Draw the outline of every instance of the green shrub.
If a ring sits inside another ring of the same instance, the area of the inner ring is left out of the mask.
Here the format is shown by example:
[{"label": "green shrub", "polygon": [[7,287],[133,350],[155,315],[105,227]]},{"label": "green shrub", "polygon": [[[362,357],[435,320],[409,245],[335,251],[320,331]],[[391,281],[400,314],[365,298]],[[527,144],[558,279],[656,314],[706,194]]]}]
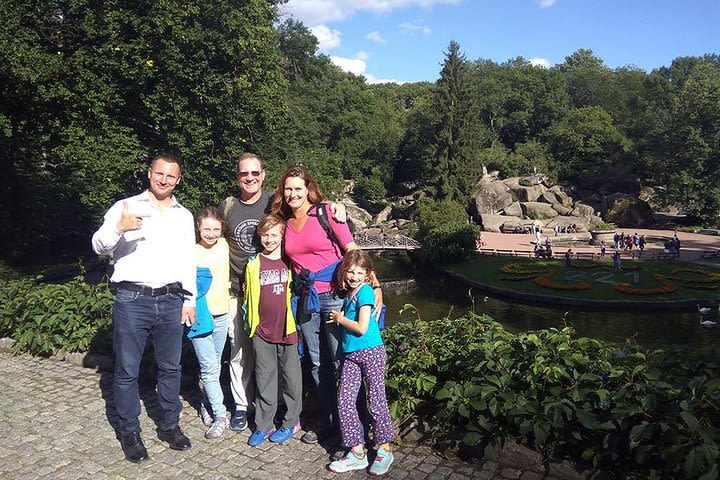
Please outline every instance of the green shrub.
[{"label": "green shrub", "polygon": [[23,279],[0,282],[0,335],[10,335],[14,340],[13,353],[27,352],[36,355],[49,356],[60,351],[73,352],[92,350],[100,350],[109,351],[111,342],[111,310],[113,297],[105,283],[94,285],[87,285],[80,276],[65,284],[44,284],[35,279]]},{"label": "green shrub", "polygon": [[421,262],[456,262],[467,258],[469,254],[475,250],[476,246],[475,240],[477,232],[476,227],[469,225],[449,225],[448,227],[435,229],[427,233],[419,239],[423,246],[419,252],[419,258]]},{"label": "green shrub", "polygon": [[384,332],[389,360],[387,374],[388,397],[393,415],[399,420],[415,414],[428,422],[437,445],[446,447],[481,446],[490,458],[508,438],[518,441],[556,458],[580,458],[621,475],[631,473],[651,478],[716,478],[720,416],[720,348],[702,350],[676,349],[645,351],[634,345],[616,346],[588,338],[574,338],[570,328],[542,330],[513,335],[487,317],[470,316],[465,318],[397,323]]},{"label": "green shrub", "polygon": [[357,194],[363,197],[369,201],[378,204],[385,203],[387,195],[387,190],[383,182],[379,179],[375,177],[363,177],[357,180],[355,188]]}]

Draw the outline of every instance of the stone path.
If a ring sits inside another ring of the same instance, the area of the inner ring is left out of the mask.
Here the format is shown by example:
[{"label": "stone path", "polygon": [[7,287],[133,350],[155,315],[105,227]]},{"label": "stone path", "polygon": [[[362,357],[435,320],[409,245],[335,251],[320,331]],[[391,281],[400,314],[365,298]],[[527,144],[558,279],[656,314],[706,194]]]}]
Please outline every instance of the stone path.
[{"label": "stone path", "polygon": [[[110,422],[113,418],[111,391],[111,375],[61,361],[0,353],[0,478],[15,479],[114,479],[127,478],[140,479],[173,478],[221,479],[228,478],[281,479],[366,478],[365,472],[337,475],[326,469],[333,448],[304,444],[298,440],[300,434],[283,445],[265,444],[257,448],[247,447],[249,429],[239,433],[229,431],[222,439],[213,441],[203,439],[204,430],[187,398],[183,398],[182,427],[193,443],[193,448],[185,452],[172,451],[156,438],[154,424],[150,417],[158,410],[152,390],[142,391],[143,403],[141,418],[144,438],[151,460],[139,465],[125,461]],[[436,455],[429,448],[404,446],[397,449],[395,463],[386,477],[394,479],[445,479],[452,480],[505,478],[495,474],[495,464],[465,463],[457,459],[447,460]],[[522,472],[518,471],[510,478],[518,478]]]}]

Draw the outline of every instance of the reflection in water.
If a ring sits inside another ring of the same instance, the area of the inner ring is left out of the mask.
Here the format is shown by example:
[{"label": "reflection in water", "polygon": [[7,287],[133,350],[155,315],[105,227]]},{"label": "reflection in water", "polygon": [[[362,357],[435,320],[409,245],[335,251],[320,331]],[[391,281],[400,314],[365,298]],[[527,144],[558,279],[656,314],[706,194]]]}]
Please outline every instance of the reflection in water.
[{"label": "reflection in water", "polygon": [[[649,347],[658,347],[671,344],[698,346],[717,345],[720,340],[720,322],[716,328],[705,328],[700,325],[700,318],[696,310],[674,312],[665,310],[651,313],[628,311],[583,311],[573,307],[553,306],[523,303],[518,300],[493,297],[475,288],[471,289],[463,283],[434,271],[416,273],[409,259],[404,255],[374,256],[375,265],[385,288],[385,300],[388,306],[386,322],[390,324],[415,318],[415,313],[406,310],[401,317],[398,312],[407,303],[413,304],[418,310],[421,318],[427,320],[449,316],[454,319],[467,313],[474,307],[476,313],[489,315],[504,325],[509,331],[517,332],[569,325],[574,327],[578,336],[584,336],[617,342],[633,337],[637,343]],[[715,309],[706,319],[719,321],[718,313]]]}]

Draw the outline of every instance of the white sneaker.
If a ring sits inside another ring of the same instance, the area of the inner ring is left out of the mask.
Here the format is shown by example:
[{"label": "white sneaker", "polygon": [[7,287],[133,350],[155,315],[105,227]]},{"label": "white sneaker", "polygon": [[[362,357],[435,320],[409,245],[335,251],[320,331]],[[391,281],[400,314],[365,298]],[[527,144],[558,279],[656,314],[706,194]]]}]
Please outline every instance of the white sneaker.
[{"label": "white sneaker", "polygon": [[210,427],[213,423],[213,418],[210,414],[205,405],[202,401],[201,401],[200,406],[199,416],[201,420],[206,427]]},{"label": "white sneaker", "polygon": [[214,420],[205,434],[205,438],[210,439],[215,439],[220,438],[223,434],[228,425],[228,421],[227,417],[218,417],[215,421]]}]

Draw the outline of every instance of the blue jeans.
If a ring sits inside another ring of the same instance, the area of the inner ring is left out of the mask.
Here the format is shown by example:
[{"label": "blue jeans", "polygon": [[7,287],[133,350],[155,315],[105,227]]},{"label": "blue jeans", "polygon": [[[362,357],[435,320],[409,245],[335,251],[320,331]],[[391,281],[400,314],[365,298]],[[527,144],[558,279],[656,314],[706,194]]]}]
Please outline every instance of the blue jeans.
[{"label": "blue jeans", "polygon": [[158,372],[157,385],[158,402],[162,413],[159,428],[169,430],[177,426],[182,406],[179,397],[181,378],[180,357],[184,330],[181,321],[182,297],[174,294],[155,297],[142,295],[128,290],[118,289],[113,307],[113,348],[115,355],[113,386],[113,395],[118,417],[118,435],[140,432],[140,404],[138,384],[138,372],[148,336],[152,339]]},{"label": "blue jeans", "polygon": [[215,418],[227,416],[224,404],[224,398],[220,383],[221,359],[227,336],[229,315],[228,313],[213,317],[214,327],[213,332],[201,337],[196,337],[191,340],[198,360],[204,393],[202,401]]},{"label": "blue jeans", "polygon": [[302,335],[307,347],[307,353],[311,362],[310,372],[317,389],[318,401],[316,429],[322,431],[338,426],[337,391],[336,372],[339,368],[339,362],[342,356],[341,330],[339,325],[325,323],[331,310],[341,311],[343,299],[338,292],[332,291],[319,295],[320,303],[320,313],[312,313],[309,320],[301,325]]}]

